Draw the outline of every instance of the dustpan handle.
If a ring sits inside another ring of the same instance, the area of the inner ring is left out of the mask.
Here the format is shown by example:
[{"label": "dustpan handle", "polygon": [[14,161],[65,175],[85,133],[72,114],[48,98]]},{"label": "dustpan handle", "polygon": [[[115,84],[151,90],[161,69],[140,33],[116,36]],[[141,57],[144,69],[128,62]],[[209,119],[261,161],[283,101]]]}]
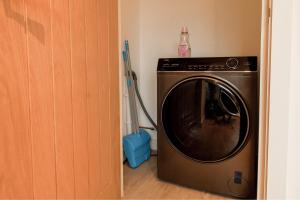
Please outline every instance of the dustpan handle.
[{"label": "dustpan handle", "polygon": [[129,95],[130,113],[131,114],[132,128],[133,133],[138,133],[139,131],[139,125],[138,121],[137,108],[135,96],[135,91],[132,73],[131,64],[130,53],[129,48],[129,44],[127,40],[125,42],[125,51],[123,51],[123,58],[125,66],[125,71],[127,80],[127,84]]}]

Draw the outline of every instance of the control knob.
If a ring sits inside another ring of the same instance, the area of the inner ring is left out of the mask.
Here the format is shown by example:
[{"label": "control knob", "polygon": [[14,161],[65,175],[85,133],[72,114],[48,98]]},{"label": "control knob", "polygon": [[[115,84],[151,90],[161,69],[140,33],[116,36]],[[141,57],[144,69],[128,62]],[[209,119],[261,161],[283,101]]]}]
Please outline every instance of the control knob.
[{"label": "control knob", "polygon": [[239,65],[239,60],[236,58],[229,58],[226,62],[226,66],[230,69],[237,69]]}]

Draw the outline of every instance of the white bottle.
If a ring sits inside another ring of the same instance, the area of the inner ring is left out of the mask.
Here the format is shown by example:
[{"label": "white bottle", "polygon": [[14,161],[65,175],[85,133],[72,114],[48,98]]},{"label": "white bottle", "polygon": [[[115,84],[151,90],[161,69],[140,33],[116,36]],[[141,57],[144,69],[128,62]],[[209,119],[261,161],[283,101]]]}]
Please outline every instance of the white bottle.
[{"label": "white bottle", "polygon": [[180,41],[178,47],[178,56],[181,57],[191,57],[191,46],[189,40],[189,36],[188,29],[185,25],[184,28],[183,26],[181,30]]}]

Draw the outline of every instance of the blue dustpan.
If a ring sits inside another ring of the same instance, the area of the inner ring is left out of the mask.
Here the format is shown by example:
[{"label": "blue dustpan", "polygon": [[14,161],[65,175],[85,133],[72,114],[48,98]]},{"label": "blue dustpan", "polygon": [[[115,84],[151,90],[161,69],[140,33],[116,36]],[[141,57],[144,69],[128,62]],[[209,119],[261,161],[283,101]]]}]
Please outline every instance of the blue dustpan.
[{"label": "blue dustpan", "polygon": [[130,54],[129,49],[129,45],[128,41],[125,41],[125,51],[123,51],[123,57],[127,81],[128,92],[129,96],[130,111],[132,123],[132,131],[133,133],[123,138],[123,146],[124,152],[129,164],[131,168],[136,168],[144,162],[150,158],[150,137],[149,133],[144,130],[139,128],[137,109],[135,97],[135,92],[133,76],[131,65]]},{"label": "blue dustpan", "polygon": [[135,168],[136,168],[141,165],[145,161],[150,159],[150,152],[151,154],[150,146],[150,142],[151,138],[149,133],[143,129],[139,129],[139,133],[131,134],[127,136],[123,137],[123,148],[130,167]]}]

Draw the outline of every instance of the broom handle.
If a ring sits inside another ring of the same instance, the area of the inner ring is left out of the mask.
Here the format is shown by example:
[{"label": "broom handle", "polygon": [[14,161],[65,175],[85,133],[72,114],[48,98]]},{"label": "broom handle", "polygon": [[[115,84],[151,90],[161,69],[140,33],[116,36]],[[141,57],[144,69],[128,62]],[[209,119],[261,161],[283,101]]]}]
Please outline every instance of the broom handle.
[{"label": "broom handle", "polygon": [[133,108],[132,91],[131,86],[132,84],[130,78],[128,67],[128,63],[127,54],[124,50],[123,52],[123,57],[125,69],[126,82],[128,90],[129,98],[129,105],[130,113],[132,124],[131,128],[133,133],[135,133],[136,129],[134,122],[134,112]]},{"label": "broom handle", "polygon": [[133,110],[133,119],[134,128],[134,132],[137,133],[139,132],[139,122],[138,118],[137,107],[135,95],[135,91],[133,79],[132,69],[130,53],[129,43],[127,39],[125,42],[125,48],[127,56],[127,60],[128,66],[129,75],[131,83],[131,93],[133,104],[132,102]]},{"label": "broom handle", "polygon": [[125,65],[125,73],[127,80],[128,91],[129,95],[130,113],[132,124],[132,129],[133,133],[138,133],[139,128],[137,123],[136,120],[137,114],[136,107],[135,96],[133,85],[133,77],[131,76],[130,69],[130,61],[128,56],[129,56],[127,51],[123,51],[123,58]]}]

